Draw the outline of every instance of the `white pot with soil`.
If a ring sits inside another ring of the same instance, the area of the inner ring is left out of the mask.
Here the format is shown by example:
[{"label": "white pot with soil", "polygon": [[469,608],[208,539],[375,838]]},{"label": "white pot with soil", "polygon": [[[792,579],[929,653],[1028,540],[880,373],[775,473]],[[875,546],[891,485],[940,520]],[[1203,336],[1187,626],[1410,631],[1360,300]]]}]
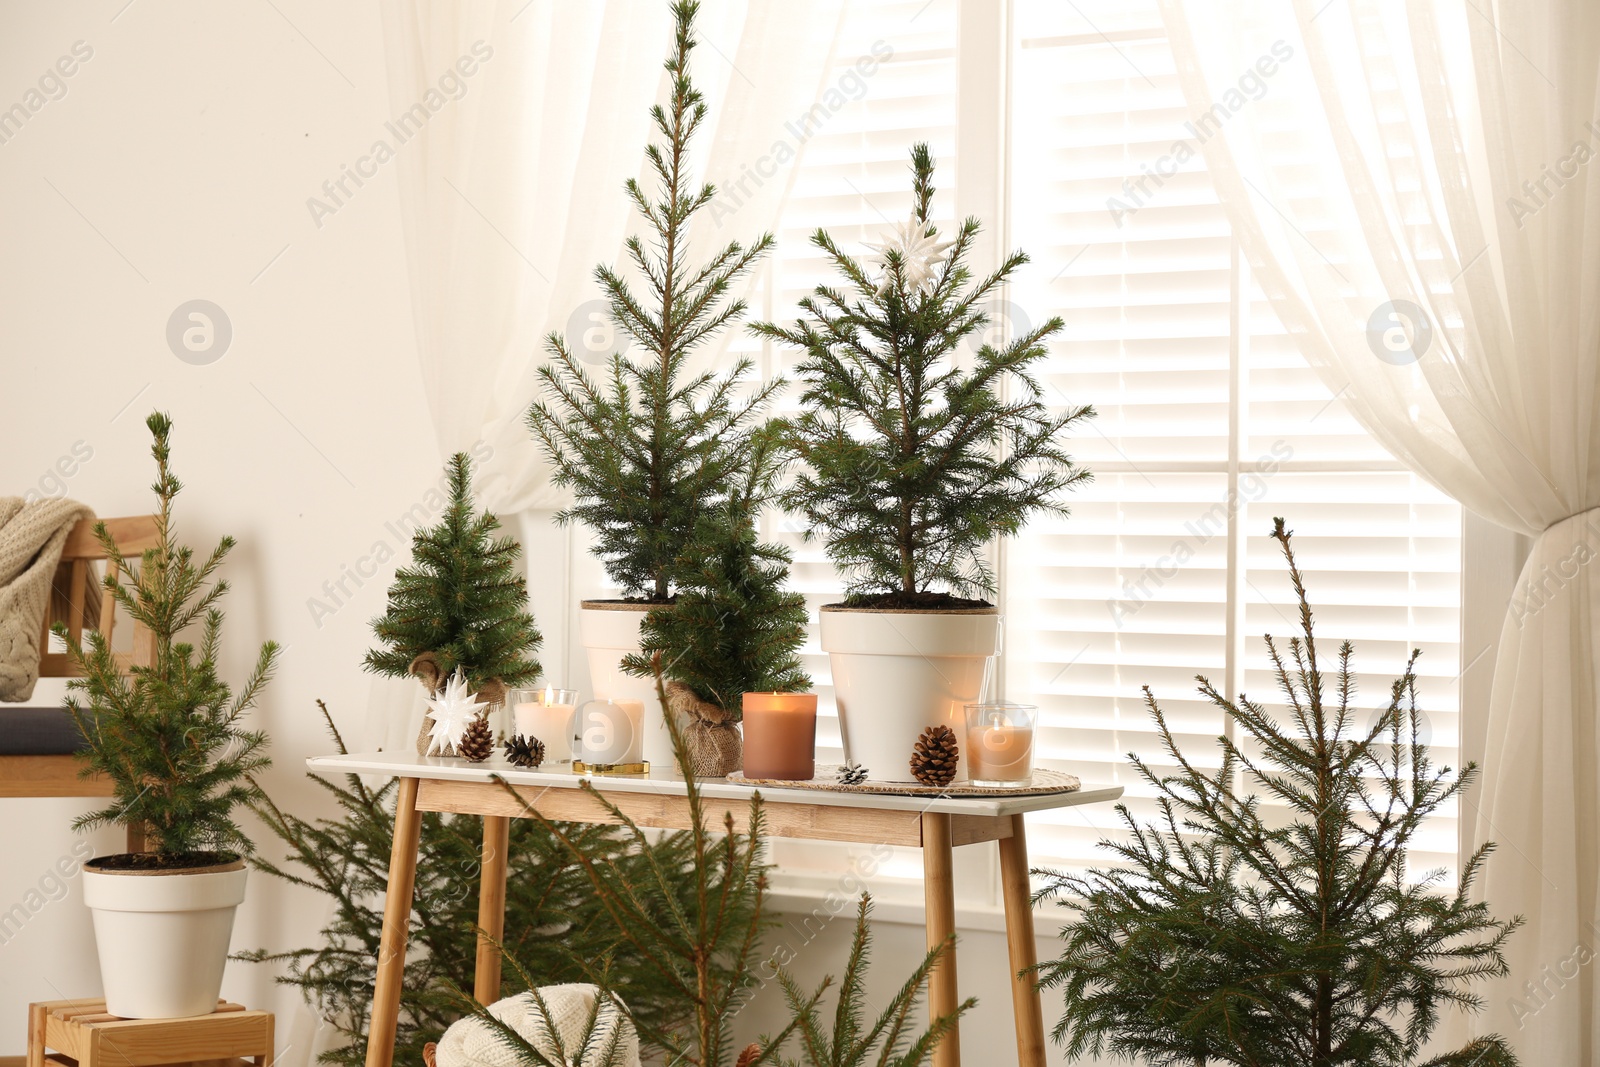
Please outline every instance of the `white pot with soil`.
[{"label": "white pot with soil", "polygon": [[621,662],[624,656],[641,652],[640,629],[647,612],[661,605],[615,600],[591,600],[580,603],[580,638],[586,650],[593,695],[596,699],[636,699],[642,701],[644,730],[643,757],[656,770],[677,770],[674,753],[653,677],[636,678],[623,672]]},{"label": "white pot with soil", "polygon": [[241,858],[220,853],[208,865],[192,867],[119,866],[128,856],[107,856],[83,864],[84,896],[93,918],[107,1013],[124,1018],[179,1018],[211,1014],[217,1006],[237,905],[243,900],[247,871]]},{"label": "white pot with soil", "polygon": [[[964,704],[978,700],[988,659],[998,651],[1000,615],[995,607],[924,609],[851,608],[835,604],[821,607],[821,647],[828,652],[846,756],[866,769],[871,780],[911,783],[910,757],[918,736],[929,726],[944,724],[964,740]],[[962,754],[957,779],[966,779],[966,758]]]}]

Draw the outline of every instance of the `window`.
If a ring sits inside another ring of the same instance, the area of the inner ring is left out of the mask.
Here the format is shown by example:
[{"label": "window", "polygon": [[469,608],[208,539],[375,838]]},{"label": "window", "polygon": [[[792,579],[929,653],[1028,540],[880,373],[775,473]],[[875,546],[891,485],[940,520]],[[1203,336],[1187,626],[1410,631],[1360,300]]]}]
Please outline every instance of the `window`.
[{"label": "window", "polygon": [[[757,308],[767,318],[792,319],[794,303],[830,272],[806,239],[820,225],[850,246],[874,238],[909,209],[906,148],[927,139],[940,162],[936,216],[949,221],[962,201],[954,159],[963,140],[955,91],[989,95],[1002,121],[1004,150],[993,161],[1000,217],[981,211],[998,247],[1022,246],[1033,258],[996,311],[999,329],[1020,329],[1059,313],[1066,323],[1044,375],[1052,403],[1094,403],[1100,415],[1073,442],[1072,452],[1095,472],[1095,481],[1072,496],[1070,519],[1041,521],[1000,551],[1005,648],[999,677],[1008,697],[1041,705],[1041,757],[1089,782],[1124,784],[1136,813],[1153,811],[1124,756],[1159,757],[1139,687],[1151,685],[1191,757],[1213,763],[1223,717],[1194,691],[1197,672],[1229,691],[1276,699],[1260,637],[1293,633],[1292,595],[1269,526],[1275,514],[1289,519],[1326,644],[1355,640],[1363,706],[1375,715],[1411,647],[1422,648],[1421,682],[1438,761],[1455,761],[1459,666],[1461,510],[1382,451],[1300,357],[1244,268],[1199,152],[1176,167],[1166,160],[1189,118],[1155,0],[1016,0],[962,11],[955,0],[851,2],[837,57],[842,69],[881,40],[894,48],[861,97],[807,142]],[[1094,843],[1117,827],[1108,805],[1029,816],[1034,864],[1079,868],[1105,859]],[[837,597],[840,586],[818,545],[801,542],[798,525],[775,516],[770,532],[796,550],[795,581],[815,606]],[[839,876],[837,847],[784,842],[780,856],[786,878],[823,884]],[[960,55],[978,11],[1011,24],[977,28],[1009,43],[991,70]],[[1457,846],[1453,815],[1437,818],[1413,867],[1453,866]],[[970,900],[995,902],[995,873],[987,863],[960,866]],[[814,640],[807,661],[828,706],[828,664]],[[840,760],[836,722],[821,726],[819,759]],[[889,860],[879,875],[919,875],[915,854]],[[984,100],[962,99],[960,114],[984,114]]]}]

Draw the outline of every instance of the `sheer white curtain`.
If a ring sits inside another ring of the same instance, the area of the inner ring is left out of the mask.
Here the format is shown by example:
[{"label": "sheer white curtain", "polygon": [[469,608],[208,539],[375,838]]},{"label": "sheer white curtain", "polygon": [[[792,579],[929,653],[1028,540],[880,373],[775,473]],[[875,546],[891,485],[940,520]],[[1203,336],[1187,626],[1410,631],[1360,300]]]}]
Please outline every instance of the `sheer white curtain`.
[{"label": "sheer white curtain", "polygon": [[[562,502],[523,422],[548,331],[575,336],[595,327],[591,271],[598,262],[617,263],[623,237],[635,223],[621,184],[629,176],[643,177],[643,147],[656,136],[646,109],[667,92],[663,68],[672,26],[666,3],[609,0],[577,4],[540,0],[392,0],[383,6],[392,110],[400,116],[439,90],[442,77],[465,84],[464,96],[444,104],[396,154],[420,364],[441,455],[478,446],[477,488],[484,505],[504,515]],[[694,148],[706,179],[733,188],[817,97],[838,28],[840,3],[785,5],[727,1],[707,3],[699,19],[701,44],[692,55],[692,72],[712,110]],[[705,241],[746,240],[774,226],[793,164],[729,190],[729,210],[707,219]],[[459,75],[462,56],[477,73]]]},{"label": "sheer white curtain", "polygon": [[1600,550],[1600,443],[1596,418],[1600,328],[1600,123],[1596,123],[1600,65],[1600,5],[1559,0],[1161,0],[1193,124],[1153,167],[1141,195],[1153,200],[1189,156],[1200,153],[1271,303],[1327,384],[1396,456],[1477,513],[1536,539],[1503,628],[1492,690],[1483,783],[1475,814],[1476,840],[1499,843],[1479,890],[1500,915],[1526,914],[1529,923],[1509,945],[1510,977],[1484,987],[1487,1005],[1472,1027],[1507,1036],[1527,1064],[1591,1064],[1600,1053],[1594,957],[1600,868],[1595,633],[1600,588],[1588,563]]}]

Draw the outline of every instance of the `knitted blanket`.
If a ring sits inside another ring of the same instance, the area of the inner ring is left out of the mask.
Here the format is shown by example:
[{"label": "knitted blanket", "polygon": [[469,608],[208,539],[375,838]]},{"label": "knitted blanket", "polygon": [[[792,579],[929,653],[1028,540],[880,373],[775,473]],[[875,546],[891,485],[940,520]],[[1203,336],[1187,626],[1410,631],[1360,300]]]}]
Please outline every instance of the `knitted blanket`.
[{"label": "knitted blanket", "polygon": [[19,497],[0,497],[0,701],[23,701],[31,698],[38,675],[41,652],[40,635],[50,599],[51,583],[68,534],[78,520],[94,517],[87,506],[68,500],[42,500],[26,503]]},{"label": "knitted blanket", "polygon": [[[542,987],[539,991],[567,1058],[561,1057],[544,1016],[530,992],[503,999],[490,1006],[489,1013],[518,1032],[553,1063],[570,1063],[572,1067],[640,1067],[639,1041],[632,1025],[611,1002],[602,1003],[596,1022],[596,1032],[589,1051],[580,1059],[572,1060],[583,1046],[584,1033],[599,989],[591,984],[567,984]],[[523,1062],[501,1034],[473,1015],[451,1024],[434,1051],[437,1067],[521,1067]],[[605,1055],[614,1034],[619,1036],[615,1059],[607,1062]]]}]

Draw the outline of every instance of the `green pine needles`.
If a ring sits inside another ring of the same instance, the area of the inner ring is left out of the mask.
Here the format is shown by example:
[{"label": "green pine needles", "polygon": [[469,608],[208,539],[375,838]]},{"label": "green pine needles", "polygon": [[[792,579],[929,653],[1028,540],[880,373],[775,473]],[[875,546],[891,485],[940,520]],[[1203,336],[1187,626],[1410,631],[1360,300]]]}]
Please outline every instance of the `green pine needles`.
[{"label": "green pine needles", "polygon": [[[734,1061],[732,1023],[755,989],[761,935],[773,922],[763,907],[768,865],[763,859],[765,818],[760,793],[753,793],[745,816],[736,821],[731,810],[713,826],[685,747],[683,728],[675,715],[665,715],[685,784],[690,830],[669,837],[683,842],[691,857],[686,887],[665,866],[631,871],[613,857],[592,853],[566,828],[529,807],[528,813],[565,845],[568,858],[587,876],[592,894],[609,915],[622,940],[615,954],[579,959],[587,981],[619,993],[643,1043],[663,1052],[666,1062],[685,1067],[731,1067]],[[651,988],[686,1008],[684,1024],[664,1023],[641,1013],[613,978],[614,963],[623,960],[635,960],[651,972]],[[587,780],[581,786],[622,827],[635,852],[647,851],[652,837]],[[666,710],[663,674],[655,671],[658,699]]]},{"label": "green pine needles", "polygon": [[512,537],[493,537],[500,524],[490,512],[476,513],[471,496],[471,463],[466,453],[456,453],[449,462],[449,500],[439,525],[414,534],[411,566],[400,568],[390,589],[387,612],[372,623],[375,634],[386,647],[368,652],[365,663],[367,670],[394,677],[410,676],[418,657],[431,652],[443,677],[448,678],[459,667],[474,688],[494,678],[511,687],[532,682],[540,673],[540,664],[530,656],[543,642],[527,606],[526,579],[515,570],[521,547]]},{"label": "green pine needles", "polygon": [[481,1022],[520,1067],[628,1067],[631,1056],[624,1037],[625,1008],[616,994],[609,988],[598,985],[579,1038],[569,1046],[561,1037],[561,1021],[553,1011],[531,973],[511,954],[503,957],[513,975],[524,985],[538,1021],[533,1039],[505,1021],[492,1009],[453,983],[449,987],[458,1007]]},{"label": "green pine needles", "polygon": [[1054,875],[1048,889],[1074,916],[1062,932],[1064,955],[1041,968],[1043,984],[1064,990],[1066,1012],[1054,1032],[1071,1058],[1104,1053],[1161,1067],[1226,1064],[1242,1067],[1503,1067],[1517,1060],[1499,1036],[1481,1037],[1456,1052],[1420,1059],[1444,1007],[1475,1009],[1482,1004],[1470,983],[1507,972],[1502,946],[1522,920],[1500,921],[1468,895],[1492,848],[1486,844],[1468,859],[1454,888],[1442,885],[1442,871],[1407,879],[1407,854],[1429,814],[1458,799],[1477,771],[1435,767],[1423,742],[1413,653],[1376,721],[1368,725],[1353,703],[1352,645],[1344,641],[1332,673],[1319,660],[1310,605],[1282,518],[1274,526],[1300,606],[1300,635],[1289,640],[1287,661],[1270,635],[1265,641],[1286,706],[1286,722],[1244,696],[1232,702],[1201,677],[1199,690],[1235,724],[1238,739],[1220,738],[1221,766],[1209,771],[1182,754],[1163,713],[1146,688],[1148,706],[1175,772],[1162,773],[1134,755],[1129,760],[1156,796],[1160,819],[1147,825],[1118,805],[1129,839],[1104,842],[1119,864],[1078,877]]},{"label": "green pine needles", "polygon": [[982,306],[1029,259],[1014,251],[995,272],[973,283],[965,262],[981,226],[969,217],[949,245],[939,244],[931,216],[933,163],[926,143],[911,150],[915,205],[910,221],[882,253],[883,275],[875,277],[820,229],[812,239],[845,278],[845,290],[821,286],[799,304],[804,314],[792,328],[758,322],[757,333],[804,349],[797,373],[804,384],[803,413],[789,423],[789,440],[803,468],[781,500],[784,508],[806,515],[836,566],[849,576],[852,606],[913,606],[932,597],[992,595],[996,581],[983,549],[992,538],[1017,534],[1032,514],[1067,512],[1058,495],[1089,476],[1064,452],[1057,438],[1093,412],[1082,406],[1051,415],[1031,368],[1048,355],[1045,341],[1064,326],[1056,317],[999,347],[984,343],[966,371],[957,365],[957,348],[990,321]]},{"label": "green pine needles", "polygon": [[[151,664],[131,666],[128,676],[103,634],[90,632],[85,645],[71,639],[64,626],[57,625],[80,676],[70,683],[66,704],[89,746],[82,755],[84,775],[97,771],[111,780],[115,791],[111,804],[75,819],[74,830],[109,824],[140,824],[159,864],[195,854],[251,851],[251,843],[231,816],[234,808],[261,795],[250,775],[268,766],[266,733],[242,729],[241,722],[272,674],[280,648],[271,640],[261,645],[254,668],[236,695],[218,670],[223,613],[217,605],[228,589],[226,580],[212,578],[236,542],[225,536],[202,562],[174,537],[173,502],[183,486],[170,469],[171,417],[156,411],[147,418],[157,470],[157,545],[144,551],[136,566],[119,551],[102,522],[94,529],[108,559],[104,585],[127,616],[149,630],[155,655]],[[195,624],[200,628],[198,645],[178,639]]]},{"label": "green pine needles", "polygon": [[654,656],[660,652],[667,675],[689,687],[697,697],[723,708],[735,722],[741,719],[744,692],[804,692],[812,684],[798,653],[805,641],[808,616],[804,595],[783,590],[792,556],[784,546],[760,542],[754,522],[762,502],[769,497],[780,468],[775,438],[770,434],[757,436],[746,466],[747,482],[725,502],[697,520],[693,535],[677,565],[679,592],[675,605],[649,611],[641,627],[641,652],[624,658],[623,669],[638,678],[652,675]]},{"label": "green pine needles", "polygon": [[529,408],[528,422],[553,466],[555,483],[573,490],[576,502],[557,516],[560,522],[580,521],[591,529],[609,577],[628,597],[666,603],[675,591],[674,574],[701,516],[723,499],[728,481],[738,469],[755,420],[782,382],[746,386],[753,363],[741,357],[726,375],[690,371],[689,360],[696,349],[746,312],[745,300],[724,301],[732,284],[773,246],[772,236],[764,233],[748,249],[733,241],[698,266],[688,262],[691,221],[716,195],[712,184],[694,187],[686,171],[689,143],[706,118],[707,108],[688,75],[698,3],[682,0],[672,7],[676,25],[674,47],[665,67],[673,82],[670,104],[650,110],[662,143],[649,145],[644,155],[660,187],[653,200],[633,178],[625,182],[627,194],[654,235],[648,246],[637,236],[628,238],[625,251],[646,291],[638,297],[621,274],[604,265],[595,269],[615,325],[642,350],[640,355],[614,354],[603,376],[590,376],[559,334],[551,333],[545,344],[554,361],[539,370],[546,398]]},{"label": "green pine needles", "polygon": [[961,1016],[977,1004],[976,998],[967,998],[954,1013],[938,1017],[925,1029],[913,1023],[934,967],[951,948],[955,937],[932,949],[868,1027],[865,1023],[869,1007],[865,984],[870,955],[870,896],[865,894],[860,898],[852,944],[837,996],[831,1033],[818,1006],[834,979],[827,977],[808,995],[785,969],[779,968],[780,983],[793,1021],[789,1028],[799,1047],[800,1058],[791,1059],[779,1054],[783,1042],[774,1039],[764,1043],[766,1052],[754,1063],[771,1062],[780,1067],[920,1067],[955,1026]]}]

